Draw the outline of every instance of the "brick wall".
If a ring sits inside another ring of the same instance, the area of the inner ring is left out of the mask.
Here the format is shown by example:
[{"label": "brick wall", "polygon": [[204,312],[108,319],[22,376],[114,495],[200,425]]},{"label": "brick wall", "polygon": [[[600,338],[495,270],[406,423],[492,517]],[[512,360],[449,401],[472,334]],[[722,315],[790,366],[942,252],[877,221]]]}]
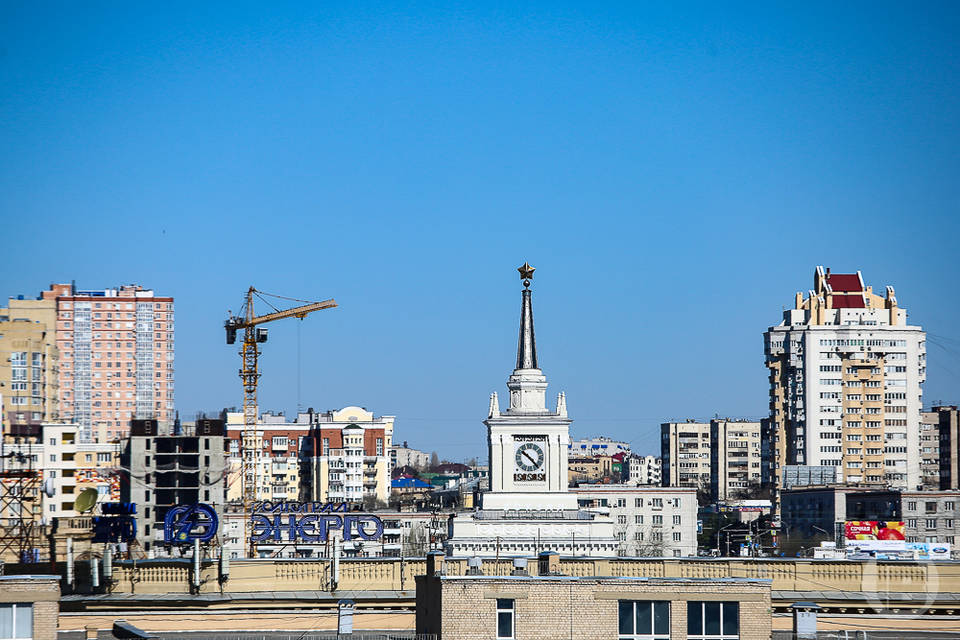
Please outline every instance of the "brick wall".
[{"label": "brick wall", "polygon": [[497,598],[514,599],[515,637],[521,640],[551,640],[565,638],[616,638],[618,630],[618,600],[667,600],[671,602],[671,635],[678,640],[686,638],[686,601],[740,601],[740,640],[769,640],[771,631],[770,585],[762,581],[653,580],[543,578],[418,578],[417,633],[438,633],[442,639],[488,639],[495,636]]},{"label": "brick wall", "polygon": [[56,640],[59,612],[59,601],[60,595],[59,578],[54,576],[40,576],[36,577],[20,576],[6,576],[0,579],[0,603],[31,603],[33,607],[33,640]]}]

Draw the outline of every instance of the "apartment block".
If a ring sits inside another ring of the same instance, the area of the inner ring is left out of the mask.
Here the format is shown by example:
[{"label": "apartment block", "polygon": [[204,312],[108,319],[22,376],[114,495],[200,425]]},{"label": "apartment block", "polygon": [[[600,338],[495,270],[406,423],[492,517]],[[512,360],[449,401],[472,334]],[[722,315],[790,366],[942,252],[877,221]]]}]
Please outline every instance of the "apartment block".
[{"label": "apartment block", "polygon": [[599,436],[601,437],[585,438],[572,440],[568,446],[569,452],[569,456],[588,456],[603,455],[612,456],[618,453],[630,454],[630,445],[626,442],[613,440],[607,437]]},{"label": "apartment block", "polygon": [[663,486],[706,488],[710,486],[711,472],[711,424],[689,420],[685,422],[661,423],[661,457]]},{"label": "apartment block", "polygon": [[401,445],[395,445],[390,448],[391,468],[408,466],[420,469],[425,468],[429,465],[431,456],[429,453],[408,447],[408,442],[404,441]]},{"label": "apartment block", "polygon": [[[294,501],[299,499],[301,482],[300,470],[301,464],[300,456],[310,431],[309,422],[290,422],[281,414],[264,413],[260,416],[253,437],[245,433],[243,413],[230,411],[225,415],[229,450],[228,501],[242,501],[241,460],[241,442],[244,456],[248,462],[252,460],[256,470],[256,499],[260,501]],[[254,482],[251,474],[247,482]]]},{"label": "apartment block", "polygon": [[921,412],[920,425],[921,432],[919,437],[920,443],[919,455],[921,467],[921,482],[920,489],[925,490],[940,490],[940,440],[939,425],[940,417],[939,412],[935,410]]},{"label": "apartment block", "polygon": [[938,468],[939,478],[939,489],[943,490],[954,489],[960,489],[960,472],[957,467],[960,463],[960,413],[956,405],[951,406],[934,406],[931,412],[937,415],[937,425],[939,460]]},{"label": "apartment block", "polygon": [[796,293],[793,308],[785,311],[779,325],[770,327],[764,334],[766,362],[769,372],[773,470],[778,483],[783,465],[834,466],[841,482],[887,483],[896,487],[914,489],[922,485],[920,423],[922,385],[926,375],[925,333],[920,326],[907,324],[907,311],[899,306],[893,287],[887,286],[883,296],[875,294],[870,286],[865,286],[861,273],[836,274],[817,266],[813,286],[806,296]]},{"label": "apartment block", "polygon": [[616,555],[627,556],[649,556],[678,557],[695,556],[697,552],[697,520],[698,506],[696,488],[638,487],[619,485],[584,485],[570,490],[577,496],[578,506],[582,509],[608,511],[614,523],[614,534],[619,543]]},{"label": "apartment block", "polygon": [[901,511],[904,522],[904,531],[907,542],[947,543],[956,545],[960,533],[960,491],[953,490],[943,491],[905,491],[901,493]]},{"label": "apartment block", "polygon": [[164,520],[169,509],[175,505],[201,503],[211,505],[222,518],[224,511],[227,464],[225,453],[225,432],[223,420],[199,419],[193,428],[177,434],[164,433],[164,426],[157,419],[132,420],[130,431],[120,462],[130,472],[124,476],[121,488],[122,501],[136,503],[138,524],[137,539],[145,552],[162,547],[164,539]]},{"label": "apartment block", "polygon": [[710,487],[712,499],[717,500],[746,497],[752,489],[760,488],[761,482],[762,453],[761,448],[762,432],[760,422],[721,420],[711,420],[710,427],[711,452],[710,457]]},{"label": "apartment block", "polygon": [[[4,436],[0,461],[0,471],[27,472],[34,480],[23,480],[15,474],[2,479],[5,493],[16,492],[27,498],[19,507],[15,501],[6,501],[0,508],[0,522],[12,526],[21,518],[33,522],[52,522],[54,518],[72,518],[81,515],[73,505],[78,494],[88,488],[97,489],[100,501],[117,501],[120,495],[119,445],[114,443],[81,443],[78,436],[79,428],[76,424],[45,423],[40,425],[11,425],[12,432]],[[41,491],[44,483],[48,486],[48,492]]]},{"label": "apartment block", "polygon": [[11,424],[39,424],[43,422],[56,422],[59,418],[59,356],[56,339],[56,308],[54,299],[25,300],[23,296],[10,299],[6,309],[0,309],[0,405],[0,409],[4,414],[4,422]]},{"label": "apartment block", "polygon": [[644,456],[636,454],[632,454],[624,459],[624,481],[636,485],[660,485],[662,480],[662,464],[660,458],[650,455]]},{"label": "apartment block", "polygon": [[351,406],[338,410],[309,415],[306,419],[310,430],[302,449],[301,500],[361,503],[375,500],[387,503],[390,493],[390,460],[389,453],[393,438],[394,416],[377,416],[361,407]]},{"label": "apartment block", "polygon": [[98,427],[103,427],[108,439],[117,440],[128,435],[130,419],[155,419],[168,424],[174,418],[174,298],[158,296],[151,290],[135,285],[99,290],[77,290],[72,285],[55,284],[40,297],[56,300],[57,345],[60,355],[59,384],[61,418],[80,425],[80,442],[93,442]]}]

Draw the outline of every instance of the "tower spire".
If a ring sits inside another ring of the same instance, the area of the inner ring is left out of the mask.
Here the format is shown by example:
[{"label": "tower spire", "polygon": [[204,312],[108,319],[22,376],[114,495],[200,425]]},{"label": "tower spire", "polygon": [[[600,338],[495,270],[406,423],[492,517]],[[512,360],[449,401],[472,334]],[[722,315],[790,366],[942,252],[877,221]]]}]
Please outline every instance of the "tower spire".
[{"label": "tower spire", "polygon": [[522,303],[516,369],[538,369],[532,307],[532,294],[529,287],[535,269],[526,262],[518,270],[524,285],[522,293]]}]

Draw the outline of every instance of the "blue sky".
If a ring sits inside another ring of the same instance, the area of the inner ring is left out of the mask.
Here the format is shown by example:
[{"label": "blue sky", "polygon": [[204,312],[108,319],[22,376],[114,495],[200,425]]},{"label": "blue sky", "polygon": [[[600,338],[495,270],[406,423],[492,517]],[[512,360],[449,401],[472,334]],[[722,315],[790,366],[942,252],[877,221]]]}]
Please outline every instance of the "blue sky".
[{"label": "blue sky", "polygon": [[94,288],[137,282],[176,298],[176,403],[184,416],[241,402],[236,349],[225,345],[221,323],[249,286],[302,299],[336,298],[341,308],[272,325],[262,360],[261,407],[295,412],[300,346],[300,404],[322,410],[356,403],[397,418],[397,438],[449,458],[484,457],[487,394],[500,391],[513,365],[520,298],[516,267],[526,259],[537,268],[534,299],[540,361],[555,392],[566,390],[575,436],[606,434],[653,453],[660,421],[715,415],[760,417],[768,403],[761,334],[811,281],[817,263],[839,272],[862,269],[868,285],[895,285],[901,305],[944,346],[930,344],[926,400],[960,401],[958,267],[958,12],[951,2],[912,7],[880,3],[580,5],[555,3],[358,3],[5,5],[0,22],[0,206],[5,230],[0,296],[34,295],[53,281]]}]

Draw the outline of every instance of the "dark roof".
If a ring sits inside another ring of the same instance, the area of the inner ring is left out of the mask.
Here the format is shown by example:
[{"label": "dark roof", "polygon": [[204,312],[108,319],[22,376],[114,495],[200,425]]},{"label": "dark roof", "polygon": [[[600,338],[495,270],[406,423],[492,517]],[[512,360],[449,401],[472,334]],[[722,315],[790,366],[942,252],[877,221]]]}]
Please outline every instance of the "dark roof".
[{"label": "dark roof", "polygon": [[864,291],[858,274],[827,274],[826,279],[827,283],[830,285],[834,292],[857,292]]},{"label": "dark roof", "polygon": [[862,294],[852,294],[848,295],[834,295],[832,298],[832,308],[840,309],[841,308],[865,308],[866,306],[864,298]]}]

